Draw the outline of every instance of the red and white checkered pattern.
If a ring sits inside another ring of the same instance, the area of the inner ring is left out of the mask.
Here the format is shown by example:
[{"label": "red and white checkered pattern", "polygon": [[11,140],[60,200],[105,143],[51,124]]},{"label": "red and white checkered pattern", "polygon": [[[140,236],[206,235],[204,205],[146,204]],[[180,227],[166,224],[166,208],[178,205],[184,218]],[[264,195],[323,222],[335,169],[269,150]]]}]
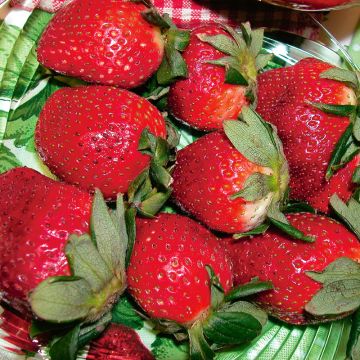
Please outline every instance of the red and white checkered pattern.
[{"label": "red and white checkered pattern", "polygon": [[68,0],[11,0],[11,6],[24,9],[30,11],[38,7],[46,11],[53,13],[57,11],[68,2],[70,1]]},{"label": "red and white checkered pattern", "polygon": [[[250,21],[253,27],[263,27],[276,28],[297,33],[309,38],[315,38],[317,34],[317,30],[316,26],[305,13],[282,9],[261,3],[256,0],[153,0],[154,5],[158,8],[161,13],[168,13],[176,25],[180,27],[192,28],[206,23],[217,22],[221,22],[236,27],[242,22],[246,21]],[[72,0],[12,0],[12,5],[18,7],[29,10],[39,7],[50,12],[55,12],[65,4]]]},{"label": "red and white checkered pattern", "polygon": [[261,27],[276,28],[297,33],[309,38],[315,38],[317,34],[317,28],[308,15],[304,13],[283,9],[261,3],[255,0],[153,0],[154,5],[163,13],[168,13],[177,26],[192,28],[206,23],[217,22],[222,22],[237,28],[241,22],[250,21],[253,27]]}]

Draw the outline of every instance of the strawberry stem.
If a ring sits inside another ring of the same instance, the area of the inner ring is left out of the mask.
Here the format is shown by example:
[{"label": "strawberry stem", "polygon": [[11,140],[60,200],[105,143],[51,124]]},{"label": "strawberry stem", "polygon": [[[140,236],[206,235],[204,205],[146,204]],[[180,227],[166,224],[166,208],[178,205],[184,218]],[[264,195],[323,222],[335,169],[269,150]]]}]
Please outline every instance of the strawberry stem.
[{"label": "strawberry stem", "polygon": [[190,346],[190,360],[210,360],[214,358],[215,354],[205,339],[203,331],[202,323],[199,321],[194,323],[188,331]]}]

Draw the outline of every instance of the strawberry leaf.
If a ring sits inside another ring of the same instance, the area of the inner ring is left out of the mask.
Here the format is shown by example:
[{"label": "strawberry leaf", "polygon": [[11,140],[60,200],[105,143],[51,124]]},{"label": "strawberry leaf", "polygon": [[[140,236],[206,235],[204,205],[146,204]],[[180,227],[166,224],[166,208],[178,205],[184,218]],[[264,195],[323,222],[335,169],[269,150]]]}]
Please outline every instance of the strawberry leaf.
[{"label": "strawberry leaf", "polygon": [[285,224],[289,224],[289,223],[286,217],[280,210],[279,204],[271,204],[270,208],[268,210],[268,217],[281,223]]},{"label": "strawberry leaf", "polygon": [[326,113],[335,115],[347,117],[357,113],[357,106],[353,105],[340,105],[326,104],[320,103],[310,102],[311,105],[316,108]]},{"label": "strawberry leaf", "polygon": [[204,335],[215,344],[222,345],[230,345],[241,344],[245,342],[248,342],[260,334],[262,327],[261,323],[253,316],[249,314],[237,309],[237,306],[232,306],[224,310],[220,310],[212,314],[211,315],[204,324]]},{"label": "strawberry leaf", "polygon": [[264,67],[272,56],[266,55],[259,55],[262,48],[264,32],[263,28],[252,31],[249,23],[240,24],[242,31],[242,36],[229,26],[222,25],[223,29],[230,35],[230,37],[224,34],[213,35],[201,34],[196,35],[200,40],[210,45],[214,48],[228,55],[220,59],[208,61],[208,63],[216,65],[224,66],[226,70],[225,83],[243,86],[248,86],[253,87],[256,81],[257,71]]},{"label": "strawberry leaf", "polygon": [[134,329],[141,330],[144,326],[145,318],[139,314],[138,310],[134,306],[129,296],[122,296],[112,310],[112,322],[130,327]]},{"label": "strawberry leaf", "polygon": [[240,52],[244,51],[247,47],[248,46],[245,40],[244,35],[244,34],[238,32],[233,29],[232,27],[225,24],[221,24],[221,25],[224,29],[226,31],[229,33],[236,43]]},{"label": "strawberry leaf", "polygon": [[360,309],[358,309],[352,318],[352,326],[349,339],[347,351],[348,357],[351,360],[356,360],[360,358]]},{"label": "strawberry leaf", "polygon": [[[65,323],[60,324],[56,323],[51,323],[49,322],[36,319],[32,319],[31,324],[29,328],[29,335],[32,340],[39,336],[44,335],[48,335],[52,333],[61,333],[65,331],[69,331],[74,325],[73,323]],[[78,325],[76,321],[75,326]]]},{"label": "strawberry leaf", "polygon": [[195,322],[192,326],[188,331],[190,346],[190,360],[210,360],[214,359],[215,355],[211,348],[205,339],[201,322]]},{"label": "strawberry leaf", "polygon": [[263,223],[254,229],[250,231],[242,233],[238,233],[233,235],[233,239],[239,239],[250,236],[264,234],[268,229],[270,225],[266,223]]},{"label": "strawberry leaf", "polygon": [[338,81],[343,82],[349,86],[355,89],[359,89],[359,81],[357,77],[355,72],[348,70],[337,68],[332,68],[328,70],[327,70],[320,75],[321,78],[329,79]]},{"label": "strawberry leaf", "polygon": [[238,300],[238,299],[254,295],[259,293],[265,291],[273,289],[273,284],[269,281],[261,281],[257,278],[253,278],[250,282],[236,287],[226,294],[225,299],[226,302],[233,301]]},{"label": "strawberry leaf", "polygon": [[360,141],[360,117],[358,116],[355,118],[353,130],[353,134],[356,140],[359,141]]},{"label": "strawberry leaf", "polygon": [[157,72],[157,80],[160,85],[168,85],[180,78],[187,78],[188,74],[187,66],[179,51],[169,45],[165,45],[165,53],[161,64]]},{"label": "strawberry leaf", "polygon": [[252,32],[249,21],[244,23],[241,23],[240,26],[241,32],[244,40],[247,46],[250,46],[252,42]]},{"label": "strawberry leaf", "polygon": [[136,209],[132,207],[129,207],[125,212],[125,219],[128,238],[128,245],[126,255],[126,260],[125,262],[127,268],[129,264],[132,251],[135,242],[136,234],[136,225],[135,221],[136,213]]},{"label": "strawberry leaf", "polygon": [[78,350],[95,338],[99,336],[105,329],[111,321],[111,317],[110,312],[103,317],[94,323],[90,325],[85,326],[82,324],[78,324],[72,327],[68,332],[61,336],[56,336],[51,342],[49,348],[49,354],[52,359],[67,360],[76,359],[77,357]]},{"label": "strawberry leaf", "polygon": [[225,79],[225,83],[230,84],[247,86],[248,84],[248,82],[238,69],[230,66],[226,68]]},{"label": "strawberry leaf", "polygon": [[152,178],[156,186],[162,190],[163,190],[167,191],[172,182],[172,178],[168,171],[165,168],[155,161],[152,161],[150,167],[150,175]]},{"label": "strawberry leaf", "polygon": [[358,309],[360,305],[360,278],[356,280],[352,279],[346,279],[332,282],[317,293],[305,307],[306,311],[315,316],[332,316],[344,314],[345,315]]},{"label": "strawberry leaf", "polygon": [[242,114],[242,120],[226,120],[223,125],[225,133],[235,148],[250,161],[261,166],[272,168],[278,157],[278,150],[274,145],[271,132],[259,115],[248,107],[243,107]]},{"label": "strawberry leaf", "polygon": [[310,236],[307,236],[301,231],[289,224],[274,218],[270,216],[268,216],[268,221],[269,219],[270,223],[283,232],[291,237],[295,239],[301,240],[306,242],[310,242],[310,243],[315,241],[314,237]]},{"label": "strawberry leaf", "polygon": [[239,62],[237,58],[230,56],[226,56],[225,57],[215,60],[211,60],[206,62],[210,64],[224,66],[226,71],[225,74],[225,83],[245,86],[249,85],[249,83],[244,75],[243,73],[242,75],[242,70]]},{"label": "strawberry leaf", "polygon": [[351,161],[354,157],[360,150],[360,146],[354,143],[353,136],[353,124],[350,124],[344,132],[336,145],[331,157],[326,173],[326,180],[328,180],[333,176],[334,172],[344,166],[347,162]]},{"label": "strawberry leaf", "polygon": [[216,49],[225,54],[235,57],[238,55],[239,51],[238,47],[235,41],[223,34],[215,35],[197,34],[197,37],[203,42],[205,42],[209,44]]},{"label": "strawberry leaf", "polygon": [[306,212],[315,214],[316,212],[316,210],[311,206],[306,203],[302,202],[294,201],[289,201],[285,206],[283,210],[283,213],[287,213],[285,214],[291,213]]},{"label": "strawberry leaf", "polygon": [[[172,125],[171,121],[167,118],[165,118],[166,123],[167,135],[167,142],[169,145],[171,149],[176,149],[180,142],[180,134],[178,130]],[[170,161],[175,161],[176,156],[174,154],[170,154]]]},{"label": "strawberry leaf", "polygon": [[129,186],[127,196],[128,194],[128,202],[135,205],[141,202],[151,191],[151,182],[149,176],[149,169],[145,169],[144,171],[137,176],[133,182],[131,182]]},{"label": "strawberry leaf", "polygon": [[168,142],[164,139],[159,137],[156,139],[156,143],[153,160],[159,165],[162,166],[166,166],[168,162],[170,154],[170,148]]},{"label": "strawberry leaf", "polygon": [[78,343],[80,331],[80,325],[77,325],[64,336],[54,341],[51,345],[49,349],[49,354],[52,360],[76,360],[78,348]]},{"label": "strawberry leaf", "polygon": [[256,58],[255,64],[258,71],[264,68],[269,62],[273,58],[273,54],[259,54]]},{"label": "strawberry leaf", "polygon": [[274,176],[272,176],[260,173],[252,173],[246,180],[243,189],[234,194],[232,194],[230,198],[233,200],[240,197],[248,201],[255,201],[259,200],[263,198],[268,194],[273,191],[275,191],[274,186],[275,181]]},{"label": "strawberry leaf", "polygon": [[357,167],[354,172],[352,176],[352,182],[358,185],[360,184],[360,167]]},{"label": "strawberry leaf", "polygon": [[92,291],[97,292],[99,291],[112,279],[113,275],[111,270],[102,257],[89,235],[85,234],[80,236],[74,235],[70,235],[69,240],[65,248],[66,256],[74,274],[86,280],[91,287]]},{"label": "strawberry leaf", "polygon": [[171,192],[169,189],[168,191],[156,193],[147,199],[141,202],[141,203],[138,208],[139,213],[145,216],[150,218],[154,217],[154,214],[157,214],[161,209],[169,198],[170,198]]},{"label": "strawberry leaf", "polygon": [[32,309],[35,315],[41,319],[53,322],[68,322],[85,318],[91,310],[92,306],[91,302],[93,297],[93,293],[90,285],[85,279],[68,277],[60,277],[60,279],[56,277],[50,277],[39,284],[30,294],[29,298]]},{"label": "strawberry leaf", "polygon": [[187,66],[181,54],[181,52],[185,50],[190,40],[190,31],[186,30],[179,30],[171,22],[171,25],[164,34],[166,38],[166,42],[164,50],[164,56],[161,64],[157,72],[157,80],[160,85],[168,85],[178,79],[182,78],[186,78],[188,74]]},{"label": "strawberry leaf", "polygon": [[78,344],[78,349],[82,348],[84,346],[92,340],[98,337],[106,328],[110,323],[112,319],[111,313],[110,312],[106,314],[101,318],[95,322],[92,323],[88,325],[81,324],[80,335],[79,333]]},{"label": "strawberry leaf", "polygon": [[267,313],[260,308],[258,306],[247,301],[237,301],[237,302],[230,304],[226,304],[222,310],[224,311],[231,312],[236,312],[245,313],[250,315],[254,317],[261,325],[261,326],[265,326],[266,323],[268,319]]},{"label": "strawberry leaf", "polygon": [[[264,29],[257,29],[252,31],[249,24],[248,29],[248,34],[250,34],[249,49],[251,54],[255,57],[259,54],[262,49],[264,36]],[[243,36],[245,36],[243,30]]]},{"label": "strawberry leaf", "polygon": [[223,303],[224,299],[224,291],[218,278],[215,273],[211,267],[211,266],[206,265],[206,269],[208,273],[210,279],[211,299],[211,308],[214,310],[218,309],[221,304]]},{"label": "strawberry leaf", "polygon": [[124,218],[124,206],[121,194],[117,199],[117,208],[112,217],[100,191],[96,190],[92,206],[91,225],[92,233],[99,253],[106,263],[108,268],[112,270],[113,275],[118,275],[125,267],[125,256],[127,245],[127,239],[126,226]]},{"label": "strawberry leaf", "polygon": [[138,149],[143,153],[151,156],[150,167],[142,172],[130,185],[128,191],[128,200],[131,206],[136,208],[144,217],[153,217],[163,206],[170,196],[172,191],[171,186],[173,180],[170,174],[171,168],[176,158],[176,151],[175,146],[177,146],[179,138],[175,130],[168,121],[167,126],[170,136],[167,141],[160,137],[156,137],[149,132],[148,129],[144,129],[141,135]]},{"label": "strawberry leaf", "polygon": [[355,311],[360,305],[360,265],[356,261],[343,257],[336,260],[329,265],[321,272],[306,272],[307,275],[314,280],[323,284],[322,289],[317,292],[309,303],[307,303],[305,307],[306,311],[315,316],[331,316],[345,314]]},{"label": "strawberry leaf", "polygon": [[152,5],[149,9],[141,13],[142,17],[149,23],[159,27],[163,29],[166,29],[170,27],[170,25],[168,23],[159,13]]},{"label": "strawberry leaf", "polygon": [[360,264],[355,261],[345,257],[341,257],[329,264],[324,270],[320,272],[312,271],[307,271],[305,274],[315,281],[319,282],[326,286],[330,284],[335,281],[339,281],[352,278],[355,279],[360,279]]},{"label": "strawberry leaf", "polygon": [[346,205],[335,193],[330,199],[330,204],[335,212],[347,225],[360,239],[360,220],[359,216],[360,212],[360,203],[352,197]]}]

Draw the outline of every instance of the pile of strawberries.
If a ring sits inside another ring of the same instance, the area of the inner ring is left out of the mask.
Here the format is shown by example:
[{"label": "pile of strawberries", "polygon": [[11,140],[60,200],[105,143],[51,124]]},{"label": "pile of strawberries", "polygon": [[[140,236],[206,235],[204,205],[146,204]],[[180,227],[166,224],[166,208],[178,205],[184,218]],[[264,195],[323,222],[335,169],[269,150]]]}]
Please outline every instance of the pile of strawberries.
[{"label": "pile of strawberries", "polygon": [[[110,310],[126,290],[159,330],[174,335],[177,341],[190,341],[190,359],[213,359],[217,349],[250,341],[260,333],[268,314],[291,324],[308,324],[329,321],[350,315],[359,308],[360,257],[359,182],[360,123],[358,119],[359,76],[356,72],[340,69],[314,58],[307,58],[290,67],[263,71],[272,56],[262,52],[263,29],[252,30],[249,24],[242,24],[240,33],[225,25],[208,25],[190,31],[177,29],[168,16],[161,16],[147,1],[101,0],[74,0],[57,13],[44,31],[38,46],[38,59],[46,67],[56,72],[85,80],[88,85],[58,90],[48,100],[41,112],[35,132],[37,153],[59,181],[49,179],[29,168],[15,168],[0,176],[0,287],[3,301],[25,316],[59,324],[62,336],[51,342],[50,355],[56,360],[66,347],[71,360],[80,347],[101,333],[111,321]],[[146,350],[118,340],[124,329],[112,324],[98,343],[112,354],[116,350],[137,359],[153,358]],[[195,129],[199,139],[177,152],[178,126]],[[129,342],[140,342],[129,330]],[[160,212],[169,206],[178,213]]]}]

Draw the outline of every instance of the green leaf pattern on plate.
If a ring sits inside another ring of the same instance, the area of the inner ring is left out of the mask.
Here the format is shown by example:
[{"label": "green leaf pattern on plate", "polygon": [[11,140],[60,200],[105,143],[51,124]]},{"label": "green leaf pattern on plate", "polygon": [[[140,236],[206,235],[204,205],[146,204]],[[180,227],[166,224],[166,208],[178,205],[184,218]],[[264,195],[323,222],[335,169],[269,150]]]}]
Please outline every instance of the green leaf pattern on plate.
[{"label": "green leaf pattern on plate", "polygon": [[[0,26],[0,174],[14,167],[24,165],[34,168],[48,176],[52,176],[35,153],[33,138],[34,129],[41,109],[46,100],[54,91],[62,86],[77,83],[67,79],[62,82],[52,77],[50,72],[42,67],[36,60],[36,44],[43,29],[53,15],[37,10],[29,14],[19,12],[18,25],[8,24],[6,19]],[[346,351],[351,325],[350,319],[344,320],[318,326],[298,327],[287,325],[269,320],[261,335],[249,344],[221,351],[217,355],[216,360],[342,360],[346,358]],[[171,338],[159,335],[151,328],[151,324],[139,317],[129,301],[125,299],[113,309],[113,322],[122,322],[137,329],[145,345],[149,347],[158,360],[186,360],[188,352],[187,343],[179,344]],[[182,135],[178,149],[181,149],[198,138],[199,133],[177,123]],[[25,359],[25,355],[19,355],[6,350],[5,334],[0,325],[0,358],[19,360]],[[284,59],[274,57],[271,67],[279,67],[285,65]],[[78,358],[86,359],[86,349]],[[294,60],[289,59],[288,65]]]}]

